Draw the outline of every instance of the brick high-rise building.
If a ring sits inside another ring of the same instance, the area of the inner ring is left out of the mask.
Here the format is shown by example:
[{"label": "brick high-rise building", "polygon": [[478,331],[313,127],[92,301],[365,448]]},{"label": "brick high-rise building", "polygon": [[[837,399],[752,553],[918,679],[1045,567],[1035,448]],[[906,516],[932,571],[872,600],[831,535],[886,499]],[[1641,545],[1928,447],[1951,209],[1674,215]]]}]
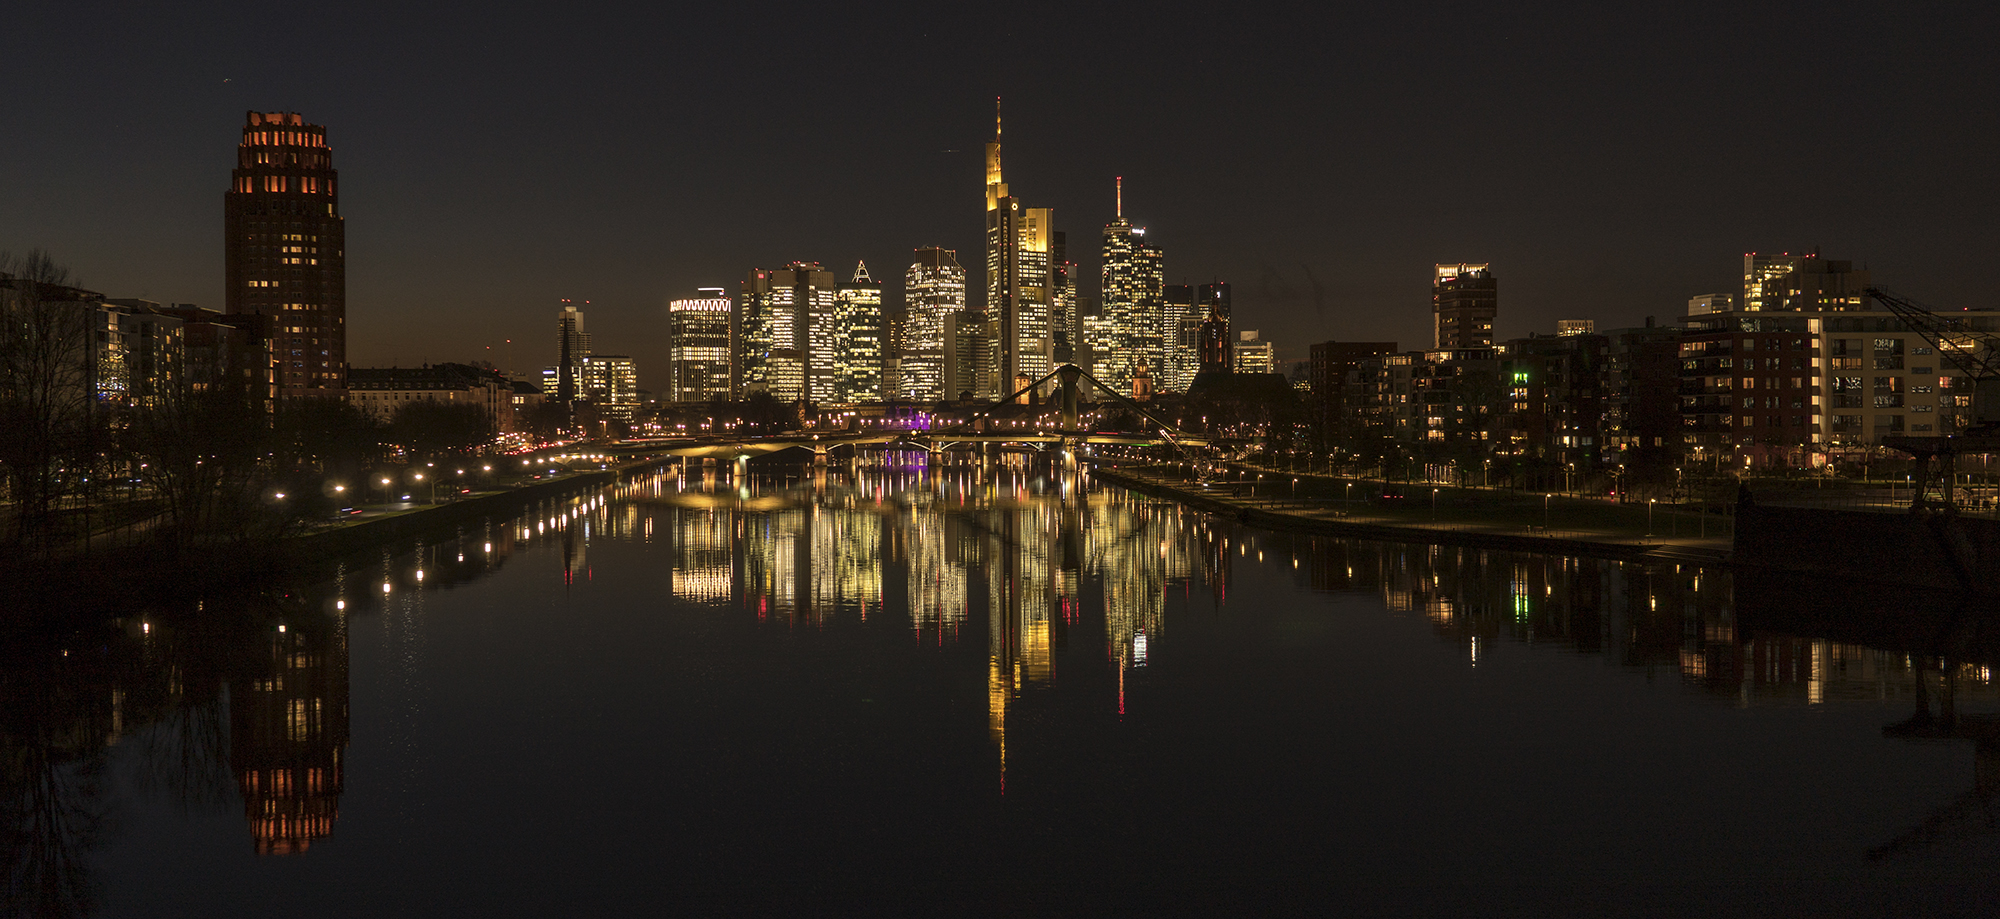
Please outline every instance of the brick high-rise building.
[{"label": "brick high-rise building", "polygon": [[1497,286],[1488,264],[1437,264],[1435,268],[1433,304],[1435,324],[1434,348],[1445,350],[1492,347],[1493,342],[1493,325],[1497,309]]},{"label": "brick high-rise building", "polygon": [[280,399],[321,397],[344,398],[346,371],[345,336],[344,221],[338,210],[337,180],[323,126],[305,123],[299,114],[248,112],[230,189],[225,195],[225,306],[228,314],[262,316],[269,336],[275,388]]}]

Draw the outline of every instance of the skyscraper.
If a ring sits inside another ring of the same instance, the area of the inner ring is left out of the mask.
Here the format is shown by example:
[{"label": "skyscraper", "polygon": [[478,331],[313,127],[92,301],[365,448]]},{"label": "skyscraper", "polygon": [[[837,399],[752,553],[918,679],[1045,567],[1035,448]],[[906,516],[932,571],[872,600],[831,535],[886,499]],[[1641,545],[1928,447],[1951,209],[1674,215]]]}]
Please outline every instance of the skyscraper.
[{"label": "skyscraper", "polygon": [[872,280],[863,262],[858,262],[856,270],[850,281],[841,283],[836,290],[837,305],[835,323],[842,345],[839,363],[837,400],[848,402],[878,402],[883,400],[884,324],[882,286]]},{"label": "skyscraper", "polygon": [[[1021,201],[1010,194],[1001,169],[1001,126],[996,99],[996,130],[993,140],[986,145],[986,280],[985,315],[996,327],[998,386],[1010,393],[1017,378],[1037,378],[1053,368],[1054,344],[1052,333],[1052,208],[1023,208]],[[978,393],[983,397],[996,397],[1006,392]]]},{"label": "skyscraper", "polygon": [[1202,323],[1199,335],[1200,361],[1199,371],[1233,372],[1234,368],[1231,330],[1232,322],[1231,285],[1227,282],[1218,281],[1200,286],[1199,292],[1199,309],[1202,314]]},{"label": "skyscraper", "polygon": [[916,401],[933,401],[957,397],[956,391],[947,391],[944,375],[947,317],[962,312],[966,308],[965,272],[956,259],[954,250],[929,247],[916,250],[914,260],[905,274],[904,340],[900,342],[899,387],[900,397]]},{"label": "skyscraper", "polygon": [[835,401],[840,363],[843,345],[836,321],[837,298],[832,273],[822,269],[818,262],[797,261],[778,271],[752,270],[743,285],[740,299],[739,368],[746,392],[761,387],[782,400]]},{"label": "skyscraper", "polygon": [[[1161,369],[1165,332],[1163,251],[1146,243],[1144,227],[1135,227],[1122,214],[1122,176],[1116,182],[1116,218],[1104,228],[1101,275],[1102,309],[1111,326],[1113,354],[1104,382],[1120,392],[1128,390],[1136,368],[1142,364],[1152,370]],[[1100,368],[1106,363],[1102,354],[1097,358]]]},{"label": "skyscraper", "polygon": [[248,113],[225,205],[225,308],[230,315],[259,315],[267,326],[275,386],[280,399],[319,397],[344,398],[345,376],[344,221],[338,211],[337,180],[323,126],[305,123],[297,113]]},{"label": "skyscraper", "polygon": [[556,389],[553,397],[566,405],[584,396],[582,376],[591,351],[589,334],[583,330],[584,318],[580,308],[565,299],[558,317],[558,360],[555,368]]},{"label": "skyscraper", "polygon": [[1171,332],[1163,346],[1163,365],[1153,377],[1161,391],[1170,393],[1186,392],[1200,368],[1202,316],[1193,285],[1177,284],[1164,286],[1165,327]]},{"label": "skyscraper", "polygon": [[1434,344],[1437,349],[1448,350],[1490,347],[1493,343],[1493,327],[1497,306],[1497,286],[1488,264],[1436,264],[1433,300],[1435,328]]},{"label": "skyscraper", "polygon": [[668,308],[668,342],[669,356],[667,396],[670,401],[690,402],[732,398],[736,381],[732,365],[732,304],[722,288],[702,288],[696,292],[702,296],[671,301]]},{"label": "skyscraper", "polygon": [[1058,365],[1077,361],[1081,343],[1081,318],[1079,313],[1076,281],[1079,266],[1067,259],[1066,235],[1058,230],[1052,234],[1053,239],[1050,257],[1050,318],[1053,362]]}]

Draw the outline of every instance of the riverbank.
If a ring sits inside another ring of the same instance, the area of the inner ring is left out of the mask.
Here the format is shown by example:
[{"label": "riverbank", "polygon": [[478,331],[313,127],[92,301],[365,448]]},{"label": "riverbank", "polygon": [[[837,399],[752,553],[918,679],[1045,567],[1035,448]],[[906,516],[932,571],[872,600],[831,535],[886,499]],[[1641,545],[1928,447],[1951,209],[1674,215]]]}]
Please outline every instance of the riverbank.
[{"label": "riverbank", "polygon": [[1721,521],[1689,520],[1689,515],[1653,508],[1555,496],[1531,496],[1540,500],[1523,500],[1504,492],[1370,482],[1347,482],[1333,495],[1292,496],[1289,476],[1252,483],[1203,484],[1188,482],[1179,467],[1099,465],[1091,471],[1097,479],[1267,528],[1390,541],[1452,544],[1496,549],[1625,559],[1646,558],[1714,564],[1729,561],[1732,546]]}]

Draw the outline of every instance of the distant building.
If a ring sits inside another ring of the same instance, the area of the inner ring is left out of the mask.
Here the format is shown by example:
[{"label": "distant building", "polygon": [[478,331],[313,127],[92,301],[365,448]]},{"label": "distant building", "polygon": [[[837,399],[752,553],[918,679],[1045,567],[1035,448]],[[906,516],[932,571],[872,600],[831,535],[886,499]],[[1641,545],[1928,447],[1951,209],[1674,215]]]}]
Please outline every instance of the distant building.
[{"label": "distant building", "polygon": [[1258,330],[1246,330],[1239,333],[1239,338],[1234,344],[1233,360],[1237,373],[1276,373],[1276,361],[1272,343],[1260,339]]},{"label": "distant building", "polygon": [[673,300],[668,304],[668,360],[666,394],[668,401],[693,402],[731,399],[734,394],[736,380],[732,364],[733,349],[731,335],[733,304],[722,288],[702,288],[697,297]]},{"label": "distant building", "polygon": [[1310,345],[1308,368],[1311,408],[1323,449],[1347,443],[1355,432],[1352,417],[1342,409],[1348,402],[1348,380],[1361,362],[1380,358],[1397,352],[1399,346],[1394,342],[1350,342],[1328,341]]},{"label": "distant building", "polygon": [[[995,382],[1001,386],[1023,374],[1036,379],[1054,368],[1053,209],[1024,207],[1021,200],[1011,195],[1001,168],[1001,127],[996,104],[996,131],[986,148],[986,290],[984,314],[993,322],[998,366]],[[977,393],[983,398],[996,398],[1006,394],[997,391]]]},{"label": "distant building", "polygon": [[784,401],[834,401],[837,391],[840,336],[836,324],[837,299],[833,275],[817,262],[796,261],[777,271],[752,270],[743,284],[738,304],[738,367],[744,393],[763,390]]},{"label": "distant building", "polygon": [[1493,330],[1497,307],[1497,283],[1487,264],[1439,264],[1435,266],[1433,301],[1435,329],[1434,344],[1437,349],[1450,350],[1491,347],[1493,343]]},{"label": "distant building", "polygon": [[947,318],[966,309],[965,270],[958,264],[955,251],[934,247],[915,250],[914,260],[905,273],[903,333],[898,345],[898,393],[901,398],[916,401],[936,401],[956,397],[956,392],[946,392],[945,371]]},{"label": "distant building", "polygon": [[442,363],[414,368],[354,368],[349,373],[348,401],[381,422],[390,422],[403,406],[419,402],[429,402],[446,405],[473,405],[480,409],[496,431],[516,431],[514,411],[514,383],[499,372],[457,363]]},{"label": "distant building", "polygon": [[1163,287],[1164,327],[1168,333],[1163,348],[1163,365],[1153,377],[1161,392],[1174,393],[1186,391],[1201,368],[1201,338],[1202,318],[1193,285],[1177,284]]},{"label": "distant building", "polygon": [[595,408],[600,418],[630,423],[636,416],[639,404],[636,367],[632,358],[624,355],[593,354],[586,360],[583,377],[585,397]]},{"label": "distant building", "polygon": [[1199,334],[1199,372],[1213,371],[1230,372],[1233,368],[1231,289],[1229,282],[1214,282],[1200,286],[1198,297],[1198,307],[1202,315],[1202,322]]},{"label": "distant building", "polygon": [[1000,392],[998,361],[998,326],[981,311],[969,309],[946,316],[946,343],[943,380],[948,400],[977,399],[996,399],[1005,393]]},{"label": "distant building", "polygon": [[1164,252],[1146,242],[1144,227],[1136,227],[1122,214],[1122,176],[1116,180],[1116,219],[1104,228],[1101,268],[1101,309],[1110,323],[1110,349],[1096,355],[1100,379],[1117,391],[1128,390],[1134,370],[1142,361],[1149,369],[1163,366],[1164,331]]},{"label": "distant building", "polygon": [[1688,302],[1687,315],[1705,315],[1711,313],[1729,312],[1733,310],[1734,295],[1726,294],[1706,294],[1693,297]]},{"label": "distant building", "polygon": [[344,220],[338,210],[337,180],[323,126],[304,123],[299,114],[248,112],[230,189],[225,195],[225,309],[229,315],[254,314],[267,318],[274,379],[280,398],[343,398],[346,372],[344,258]]},{"label": "distant building", "polygon": [[1815,249],[1811,253],[1768,255],[1747,252],[1744,257],[1744,287],[1742,309],[1746,312],[1833,312],[1865,310],[1864,291],[1871,281],[1867,269],[1856,269],[1851,261],[1823,259]]},{"label": "distant building", "polygon": [[839,284],[836,293],[837,306],[834,321],[837,332],[839,355],[835,401],[854,403],[881,402],[884,398],[883,382],[885,331],[883,304],[883,288],[870,277],[864,263],[858,262],[855,273],[849,281]]},{"label": "distant building", "polygon": [[584,315],[578,306],[565,299],[558,317],[558,360],[555,370],[555,388],[551,396],[566,405],[582,397],[584,389],[582,375],[591,351],[590,335],[584,330]]},{"label": "distant building", "polygon": [[1590,319],[1566,319],[1557,321],[1557,336],[1564,336],[1588,335],[1595,332],[1595,321]]}]

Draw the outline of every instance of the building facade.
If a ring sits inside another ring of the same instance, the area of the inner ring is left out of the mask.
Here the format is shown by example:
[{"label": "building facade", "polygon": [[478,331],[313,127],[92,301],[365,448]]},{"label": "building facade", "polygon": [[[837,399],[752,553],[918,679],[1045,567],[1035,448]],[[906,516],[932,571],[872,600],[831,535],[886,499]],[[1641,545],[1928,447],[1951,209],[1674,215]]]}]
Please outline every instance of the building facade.
[{"label": "building facade", "polygon": [[837,402],[868,403],[884,401],[885,330],[882,287],[870,277],[864,263],[859,262],[852,278],[837,287],[835,324],[840,348]]},{"label": "building facade", "polygon": [[253,314],[267,319],[275,385],[280,399],[344,397],[346,370],[345,336],[344,221],[338,209],[337,178],[323,126],[305,123],[299,114],[248,112],[229,191],[225,193],[225,309],[230,315]]},{"label": "building facade", "polygon": [[1116,217],[1104,230],[1101,269],[1101,308],[1111,328],[1109,354],[1098,354],[1098,377],[1115,390],[1128,391],[1135,372],[1142,365],[1150,370],[1162,366],[1165,338],[1164,273],[1164,252],[1145,241],[1146,228],[1134,226],[1122,213],[1122,176],[1116,180]]},{"label": "building facade", "polygon": [[666,394],[670,402],[700,402],[735,398],[736,375],[732,361],[734,352],[732,334],[733,303],[722,288],[702,288],[696,297],[670,301],[668,308],[668,360]]},{"label": "building facade", "polygon": [[957,261],[955,251],[934,247],[915,250],[914,260],[905,273],[903,338],[898,344],[898,393],[901,398],[916,401],[935,401],[956,397],[956,391],[947,391],[944,369],[948,318],[966,309],[966,272]]},{"label": "building facade", "polygon": [[1491,347],[1497,306],[1497,283],[1488,264],[1462,264],[1439,264],[1435,266],[1433,298],[1434,320],[1434,347],[1449,350]]}]

